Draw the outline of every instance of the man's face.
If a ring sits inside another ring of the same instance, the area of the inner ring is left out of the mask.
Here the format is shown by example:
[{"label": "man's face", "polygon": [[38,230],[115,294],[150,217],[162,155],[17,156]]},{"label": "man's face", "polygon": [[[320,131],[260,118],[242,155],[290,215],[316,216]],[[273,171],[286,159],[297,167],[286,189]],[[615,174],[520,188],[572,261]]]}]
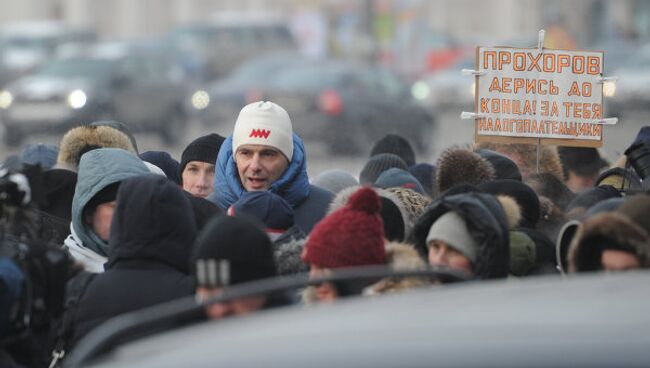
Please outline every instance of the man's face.
[{"label": "man's face", "polygon": [[577,174],[573,171],[569,170],[569,176],[565,183],[569,189],[575,193],[580,193],[586,190],[586,189],[593,188],[596,181],[598,177],[598,172],[590,176],[582,176]]},{"label": "man's face", "polygon": [[628,252],[617,250],[608,249],[603,251],[601,257],[602,270],[607,271],[623,271],[628,270],[637,269],[641,268],[640,262],[636,256]]},{"label": "man's face", "polygon": [[451,247],[443,241],[434,240],[428,243],[428,261],[430,265],[437,266],[445,266],[455,270],[466,272],[472,275],[472,265],[470,260],[460,252]]},{"label": "man's face", "polygon": [[215,168],[214,164],[198,161],[190,161],[185,167],[182,173],[182,177],[183,189],[191,193],[192,195],[205,198],[213,192],[213,188]]},{"label": "man's face", "polygon": [[[206,307],[206,313],[210,319],[218,319],[234,315],[245,315],[256,311],[262,309],[266,301],[266,298],[262,296],[252,296],[232,300],[226,303],[215,303]],[[196,291],[197,299],[202,300],[221,295],[224,289],[220,288],[209,288],[199,287]]]},{"label": "man's face", "polygon": [[111,228],[111,224],[116,204],[113,200],[112,202],[108,202],[98,205],[92,215],[86,218],[86,222],[90,224],[93,230],[98,236],[98,237],[104,241],[108,241],[110,233]]},{"label": "man's face", "polygon": [[245,190],[250,191],[257,191],[268,190],[275,181],[280,178],[289,165],[288,160],[280,151],[270,146],[258,145],[242,145],[236,151],[235,158],[241,183]]}]

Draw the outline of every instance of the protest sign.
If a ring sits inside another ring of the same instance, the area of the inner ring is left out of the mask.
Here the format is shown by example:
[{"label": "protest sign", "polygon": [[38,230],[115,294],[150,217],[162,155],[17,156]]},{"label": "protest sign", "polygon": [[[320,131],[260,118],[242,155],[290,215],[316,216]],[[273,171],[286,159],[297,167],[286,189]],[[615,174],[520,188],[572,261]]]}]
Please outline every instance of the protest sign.
[{"label": "protest sign", "polygon": [[602,98],[603,52],[538,49],[526,49],[502,47],[477,47],[476,95],[475,108],[476,117],[475,137],[477,142],[485,141],[523,143],[531,143],[554,144],[566,146],[601,147],[603,140],[603,107]]}]

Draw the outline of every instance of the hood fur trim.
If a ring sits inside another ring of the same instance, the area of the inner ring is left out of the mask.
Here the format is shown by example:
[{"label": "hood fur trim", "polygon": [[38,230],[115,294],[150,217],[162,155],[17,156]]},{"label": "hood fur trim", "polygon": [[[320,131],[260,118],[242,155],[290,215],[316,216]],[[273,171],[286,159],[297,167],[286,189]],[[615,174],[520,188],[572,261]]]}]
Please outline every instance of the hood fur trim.
[{"label": "hood fur trim", "polygon": [[[392,269],[399,270],[412,270],[425,269],[427,265],[414,247],[404,243],[395,242],[391,242],[386,244],[386,250],[388,263]],[[387,277],[367,287],[362,294],[367,295],[373,295],[397,292],[431,285],[430,281],[426,278],[418,277],[407,277],[399,278]]]},{"label": "hood fur trim", "polygon": [[522,219],[521,210],[515,199],[509,196],[505,195],[500,195],[496,197],[503,208],[505,213],[509,229],[513,229],[517,227]]},{"label": "hood fur trim", "polygon": [[[388,264],[392,269],[399,270],[409,270],[426,269],[427,265],[414,247],[406,243],[394,242],[386,242],[386,251]],[[428,278],[416,277],[392,278],[388,277],[381,280],[365,288],[362,295],[375,295],[401,291],[432,285]],[[315,289],[312,285],[303,290],[302,295],[302,299],[305,304],[313,304],[318,302]]]},{"label": "hood fur trim", "polygon": [[580,227],[570,244],[568,254],[569,272],[591,271],[600,269],[600,250],[594,247],[590,244],[589,240],[597,236],[603,236],[611,239],[620,244],[625,244],[631,246],[635,251],[641,262],[641,267],[646,267],[650,266],[648,257],[650,250],[650,237],[644,229],[626,216],[615,212],[606,212],[594,216],[585,221]]},{"label": "hood fur trim", "polygon": [[117,129],[106,126],[79,126],[68,131],[63,137],[59,146],[59,154],[57,160],[57,167],[77,171],[81,155],[91,148],[120,148],[137,155],[136,151],[127,135]]}]

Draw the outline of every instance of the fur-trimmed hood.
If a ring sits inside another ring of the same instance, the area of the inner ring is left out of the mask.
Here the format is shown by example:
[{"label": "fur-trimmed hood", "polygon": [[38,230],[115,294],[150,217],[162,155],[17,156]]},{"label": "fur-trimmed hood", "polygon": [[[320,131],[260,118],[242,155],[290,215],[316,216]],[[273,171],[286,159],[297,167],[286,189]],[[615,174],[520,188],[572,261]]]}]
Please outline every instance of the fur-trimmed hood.
[{"label": "fur-trimmed hood", "polygon": [[84,125],[69,130],[63,137],[59,146],[59,152],[57,160],[57,167],[77,171],[82,154],[92,149],[99,148],[120,148],[137,155],[135,148],[128,135],[116,129],[109,126],[90,126]]},{"label": "fur-trimmed hood", "polygon": [[[388,264],[393,270],[411,270],[426,269],[426,262],[422,259],[417,251],[411,245],[398,242],[388,242],[385,244]],[[431,285],[431,283],[427,278],[417,277],[403,277],[397,278],[389,277],[380,280],[360,290],[363,295],[376,295],[402,291]],[[316,296],[315,287],[309,286],[303,290],[302,299],[305,304],[313,304],[318,302]]]},{"label": "fur-trimmed hood", "polygon": [[569,272],[575,272],[596,271],[601,269],[601,260],[602,248],[592,242],[602,238],[610,239],[619,244],[629,246],[640,260],[641,268],[650,267],[650,237],[647,231],[625,215],[614,212],[605,212],[594,216],[583,222],[579,227],[569,246],[568,254]]},{"label": "fur-trimmed hood", "polygon": [[[413,270],[424,269],[428,266],[412,245],[396,242],[390,242],[386,244],[386,251],[388,263],[391,268],[395,270]],[[364,290],[363,294],[368,295],[384,294],[412,289],[431,285],[431,283],[427,278],[417,277],[403,277],[397,278],[390,277],[382,279],[378,282],[371,285]]]}]

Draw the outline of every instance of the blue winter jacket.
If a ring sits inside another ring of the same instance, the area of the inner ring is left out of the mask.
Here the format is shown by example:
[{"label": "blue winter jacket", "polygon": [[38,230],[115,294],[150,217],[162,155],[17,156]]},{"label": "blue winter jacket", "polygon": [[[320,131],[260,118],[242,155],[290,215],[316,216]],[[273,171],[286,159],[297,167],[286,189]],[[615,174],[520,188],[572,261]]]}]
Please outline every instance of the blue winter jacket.
[{"label": "blue winter jacket", "polygon": [[[307,173],[306,154],[302,140],[294,132],[293,137],[294,150],[292,159],[288,167],[279,179],[272,184],[269,190],[283,198],[293,207],[295,214],[295,223],[307,235],[316,223],[325,216],[328,207],[334,195],[329,191],[310,185]],[[245,190],[240,181],[232,149],[232,135],[224,141],[218,154],[215,171],[214,193],[208,198],[219,205],[222,209],[226,210],[241,197]]]}]

